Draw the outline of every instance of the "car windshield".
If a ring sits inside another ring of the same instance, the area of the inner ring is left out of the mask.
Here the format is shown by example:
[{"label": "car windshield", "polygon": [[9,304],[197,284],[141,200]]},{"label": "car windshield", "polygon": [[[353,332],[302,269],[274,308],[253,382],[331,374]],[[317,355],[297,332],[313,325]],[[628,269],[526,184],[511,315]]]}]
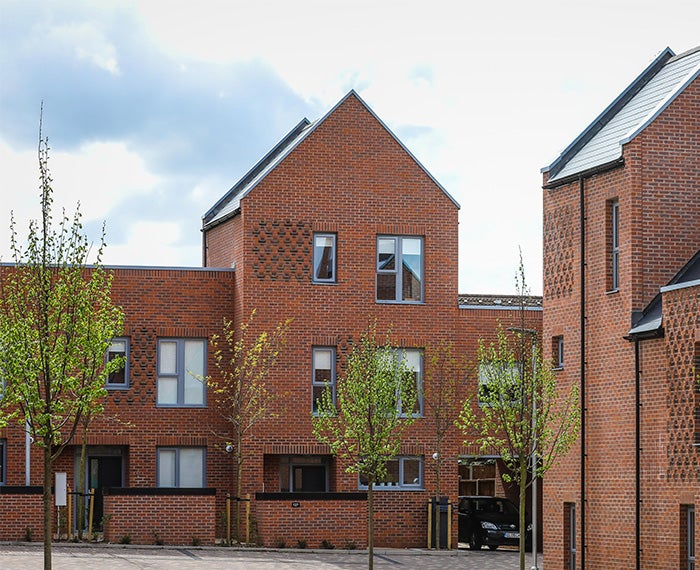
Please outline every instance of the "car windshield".
[{"label": "car windshield", "polygon": [[517,508],[509,501],[495,498],[479,498],[470,500],[470,510],[483,513],[500,513],[508,515],[516,515],[517,517],[518,512]]}]

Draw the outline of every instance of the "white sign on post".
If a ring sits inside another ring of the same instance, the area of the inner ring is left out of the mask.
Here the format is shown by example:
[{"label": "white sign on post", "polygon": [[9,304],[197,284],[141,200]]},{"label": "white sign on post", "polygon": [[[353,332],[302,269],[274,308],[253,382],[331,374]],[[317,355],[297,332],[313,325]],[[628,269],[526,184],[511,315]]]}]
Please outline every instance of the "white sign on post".
[{"label": "white sign on post", "polygon": [[67,474],[56,472],[55,475],[55,506],[67,506]]}]

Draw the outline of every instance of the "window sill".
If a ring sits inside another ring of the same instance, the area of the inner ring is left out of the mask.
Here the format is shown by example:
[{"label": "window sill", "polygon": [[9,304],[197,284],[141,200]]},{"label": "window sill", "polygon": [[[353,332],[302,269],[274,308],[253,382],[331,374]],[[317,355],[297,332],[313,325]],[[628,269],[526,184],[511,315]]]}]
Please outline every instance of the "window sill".
[{"label": "window sill", "polygon": [[162,404],[156,403],[156,408],[163,409],[207,409],[207,405],[205,404]]},{"label": "window sill", "polygon": [[617,294],[620,292],[619,288],[614,289],[610,290],[609,290],[604,293],[607,295],[612,295]]},{"label": "window sill", "polygon": [[386,300],[374,300],[378,304],[403,305],[425,305],[425,301],[406,301]]},{"label": "window sill", "polygon": [[105,388],[108,391],[126,391],[130,389],[129,385],[124,386],[120,385],[106,385]]},{"label": "window sill", "polygon": [[564,366],[557,366],[552,368],[553,371],[560,371],[564,370]]}]

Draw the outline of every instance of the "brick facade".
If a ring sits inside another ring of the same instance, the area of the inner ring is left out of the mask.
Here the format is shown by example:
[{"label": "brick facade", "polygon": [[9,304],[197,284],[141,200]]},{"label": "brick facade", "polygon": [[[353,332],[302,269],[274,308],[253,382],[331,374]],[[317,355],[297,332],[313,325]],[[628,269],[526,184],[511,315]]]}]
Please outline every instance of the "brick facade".
[{"label": "brick facade", "polygon": [[[627,335],[657,294],[700,249],[700,80],[695,79],[635,137],[622,145],[622,161],[611,167],[582,173],[579,179],[550,184],[550,172],[544,175],[544,351],[551,351],[550,338],[563,335],[565,342],[565,365],[557,377],[564,385],[585,382],[585,449],[575,449],[546,476],[544,501],[545,567],[549,570],[569,567],[569,510],[574,507],[577,569],[585,557],[585,568],[682,568],[679,520],[683,505],[698,504],[698,448],[693,446],[693,349],[700,322],[696,287],[663,294],[663,324],[659,338]],[[619,286],[611,288],[611,203],[619,203]],[[635,339],[639,349],[639,360],[635,359]],[[581,259],[581,237],[584,236],[584,255]],[[635,437],[640,433],[639,457]],[[582,525],[586,544],[581,544]],[[637,381],[640,393],[635,395]]]},{"label": "brick facade", "polygon": [[[376,321],[379,333],[390,331],[391,343],[400,348],[423,350],[423,367],[440,341],[453,341],[455,357],[467,357],[468,367],[458,395],[459,402],[477,391],[477,348],[479,338],[494,339],[497,327],[521,326],[518,308],[496,296],[482,297],[482,306],[457,303],[458,206],[353,92],[310,129],[307,135],[240,198],[240,205],[218,223],[204,226],[202,269],[114,268],[113,301],[125,309],[125,335],[130,341],[129,388],[109,391],[104,415],[95,419],[87,435],[89,470],[111,469],[112,487],[154,489],[158,484],[158,450],[202,447],[206,458],[206,487],[215,489],[215,496],[171,497],[156,493],[106,493],[100,502],[107,540],[118,541],[128,534],[134,543],[164,542],[190,544],[195,536],[205,544],[226,536],[223,520],[226,494],[236,489],[232,457],[223,448],[228,427],[211,407],[165,407],[157,405],[158,339],[208,339],[220,330],[224,316],[241,323],[255,309],[254,329],[270,330],[282,319],[293,318],[287,344],[266,385],[279,396],[273,403],[273,415],[256,426],[246,439],[242,494],[250,495],[254,540],[266,546],[305,540],[310,548],[327,539],[338,547],[367,545],[366,502],[356,474],[347,474],[347,465],[331,457],[327,447],[319,444],[312,434],[312,347],[333,347],[336,352],[336,375],[341,376],[352,347],[369,324]],[[376,491],[375,545],[424,548],[427,540],[427,505],[436,487],[434,420],[426,413],[406,433],[400,456],[421,461],[421,473],[413,479],[414,488]],[[422,301],[414,303],[377,302],[377,236],[422,239]],[[442,492],[456,506],[459,489],[458,457],[479,455],[479,451],[463,445],[464,436],[452,426],[443,449]],[[313,238],[315,232],[333,233],[337,244],[337,275],[334,283],[315,283],[312,278]],[[270,493],[281,493],[295,467],[326,477],[328,498],[314,499],[289,492],[280,500],[270,500]],[[7,485],[24,483],[24,438],[20,431],[7,428],[0,435],[7,443]],[[70,488],[75,488],[81,434],[56,462],[55,471],[67,472]],[[541,330],[541,305],[526,310],[526,327]],[[32,452],[31,482],[40,484],[40,454]],[[163,511],[176,520],[171,533],[162,527]],[[499,470],[494,492],[509,493]],[[457,546],[457,514],[453,514],[451,546]],[[209,351],[207,372],[216,373]],[[178,513],[192,517],[190,530]]]}]

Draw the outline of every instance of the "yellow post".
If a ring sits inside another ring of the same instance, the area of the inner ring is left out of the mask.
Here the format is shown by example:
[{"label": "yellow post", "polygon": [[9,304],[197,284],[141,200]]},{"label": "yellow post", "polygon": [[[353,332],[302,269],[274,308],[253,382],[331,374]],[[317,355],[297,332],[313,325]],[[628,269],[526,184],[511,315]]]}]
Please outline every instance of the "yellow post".
[{"label": "yellow post", "polygon": [[227,543],[230,547],[231,543],[231,498],[230,493],[227,493],[226,500],[226,513],[227,535]]},{"label": "yellow post", "polygon": [[430,549],[432,548],[432,508],[431,501],[428,501],[428,539],[427,548]]},{"label": "yellow post", "polygon": [[71,490],[69,486],[67,489],[67,539],[70,541],[72,538],[72,499]]},{"label": "yellow post", "polygon": [[246,496],[246,544],[249,544],[250,540],[250,492]]},{"label": "yellow post", "polygon": [[89,492],[90,496],[89,501],[89,515],[88,532],[88,536],[92,536],[93,520],[94,501],[94,497],[95,489],[91,488]]}]

